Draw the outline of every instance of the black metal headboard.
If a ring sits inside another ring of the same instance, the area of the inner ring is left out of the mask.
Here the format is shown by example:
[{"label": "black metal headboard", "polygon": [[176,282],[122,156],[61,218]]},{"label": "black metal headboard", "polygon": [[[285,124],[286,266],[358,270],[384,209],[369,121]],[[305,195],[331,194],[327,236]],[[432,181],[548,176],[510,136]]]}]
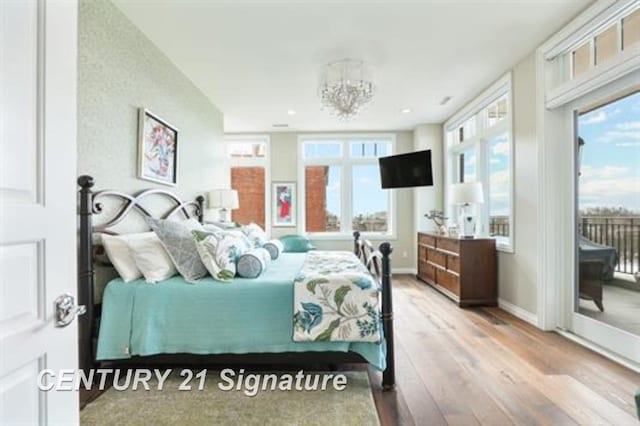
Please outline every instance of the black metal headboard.
[{"label": "black metal headboard", "polygon": [[[116,234],[114,227],[124,221],[133,211],[143,216],[166,219],[182,213],[184,219],[197,218],[202,224],[204,209],[204,198],[201,194],[193,201],[184,202],[173,193],[160,189],[148,189],[133,195],[111,190],[105,190],[93,192],[94,181],[92,177],[87,175],[83,175],[78,178],[77,182],[80,187],[79,196],[79,221],[78,268],[78,303],[86,306],[86,314],[79,317],[79,342],[80,348],[93,348],[94,324],[94,286],[95,282],[94,257],[94,244],[93,237],[94,233]],[[103,213],[103,202],[110,198],[118,200],[122,203],[115,211],[114,216],[102,223],[94,226],[93,221],[93,216]],[[144,201],[152,196],[159,197],[169,201],[170,207],[163,213],[155,215],[144,205]],[[80,368],[88,368],[93,365],[93,350],[80,350]]]}]

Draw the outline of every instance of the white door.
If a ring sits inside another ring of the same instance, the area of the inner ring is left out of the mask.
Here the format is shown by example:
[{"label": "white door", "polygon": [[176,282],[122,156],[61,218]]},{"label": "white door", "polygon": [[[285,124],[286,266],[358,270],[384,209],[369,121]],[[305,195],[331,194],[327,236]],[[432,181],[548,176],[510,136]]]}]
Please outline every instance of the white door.
[{"label": "white door", "polygon": [[[640,150],[634,130],[640,128],[640,71],[636,71],[602,88],[588,93],[565,107],[565,120],[574,122],[574,145],[571,150],[576,164],[571,172],[575,174],[574,196],[576,201],[574,211],[574,231],[575,241],[574,260],[575,270],[573,284],[565,287],[565,324],[572,332],[633,362],[640,363],[640,293],[634,275],[638,270],[638,253],[640,249]],[[618,260],[614,267],[609,261],[614,252]],[[615,213],[620,208],[626,209],[624,213]],[[582,147],[578,149],[578,136]]]},{"label": "white door", "polygon": [[57,371],[77,368],[77,320],[63,328],[54,326],[54,300],[63,293],[76,294],[76,126],[77,1],[0,0],[0,424],[75,424],[79,423],[78,392],[62,391],[40,392],[37,383],[38,373],[45,368]]}]

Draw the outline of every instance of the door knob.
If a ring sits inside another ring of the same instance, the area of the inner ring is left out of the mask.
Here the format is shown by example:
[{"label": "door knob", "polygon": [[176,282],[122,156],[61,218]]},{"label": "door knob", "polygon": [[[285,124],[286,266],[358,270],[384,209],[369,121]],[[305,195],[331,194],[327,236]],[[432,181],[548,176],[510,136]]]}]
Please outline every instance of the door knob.
[{"label": "door knob", "polygon": [[86,313],[86,306],[82,305],[76,306],[74,297],[67,293],[61,295],[54,301],[55,317],[55,327],[64,327],[70,324],[76,316]]}]

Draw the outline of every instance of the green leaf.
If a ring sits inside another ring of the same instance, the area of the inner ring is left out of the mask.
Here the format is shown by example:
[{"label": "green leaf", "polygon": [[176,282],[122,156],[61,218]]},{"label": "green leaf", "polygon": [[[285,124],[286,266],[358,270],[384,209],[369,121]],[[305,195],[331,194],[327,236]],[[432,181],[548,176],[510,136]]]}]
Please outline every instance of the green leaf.
[{"label": "green leaf", "polygon": [[193,237],[196,242],[200,242],[206,239],[206,238],[209,234],[209,233],[201,231],[196,230],[192,230],[191,232]]},{"label": "green leaf", "polygon": [[338,318],[330,323],[329,327],[326,329],[315,338],[315,341],[329,341],[331,340],[331,336],[334,330],[339,327],[340,323],[340,318]]},{"label": "green leaf", "polygon": [[329,283],[329,280],[328,280],[324,278],[320,278],[316,279],[313,279],[307,282],[306,286],[307,290],[314,294],[315,296],[315,289],[318,284],[324,284]]},{"label": "green leaf", "polygon": [[224,280],[230,280],[234,278],[235,274],[231,271],[224,269],[226,270],[221,270],[217,275],[219,279]]},{"label": "green leaf", "polygon": [[334,296],[334,300],[339,310],[344,300],[346,295],[350,290],[351,292],[351,287],[347,286],[341,286],[335,291]]}]

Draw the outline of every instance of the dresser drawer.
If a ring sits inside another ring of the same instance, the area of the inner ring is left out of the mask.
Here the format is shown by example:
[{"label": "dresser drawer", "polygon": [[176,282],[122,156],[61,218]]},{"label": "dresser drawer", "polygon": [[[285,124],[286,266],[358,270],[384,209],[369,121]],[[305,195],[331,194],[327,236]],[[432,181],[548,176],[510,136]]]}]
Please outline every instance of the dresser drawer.
[{"label": "dresser drawer", "polygon": [[455,240],[441,238],[439,239],[438,240],[437,247],[442,250],[444,250],[455,253],[459,253],[459,241]]},{"label": "dresser drawer", "polygon": [[425,246],[418,246],[418,259],[421,261],[426,261],[428,260],[427,249]]},{"label": "dresser drawer", "polygon": [[460,260],[459,256],[455,255],[447,255],[447,269],[455,272],[459,274],[460,272]]},{"label": "dresser drawer", "polygon": [[441,268],[446,268],[446,256],[445,254],[435,250],[431,249],[427,249],[427,255],[429,262],[430,262],[437,265],[443,267]]},{"label": "dresser drawer", "polygon": [[432,282],[436,282],[436,273],[437,269],[434,266],[427,263],[425,263],[421,266],[421,270],[422,274],[421,277]]},{"label": "dresser drawer", "polygon": [[456,295],[460,296],[460,291],[459,278],[458,276],[446,271],[442,270],[437,270],[437,283],[441,286],[445,288]]},{"label": "dresser drawer", "polygon": [[423,234],[419,234],[418,239],[419,244],[424,244],[433,247],[437,246],[436,245],[436,241],[435,237],[428,235]]}]

